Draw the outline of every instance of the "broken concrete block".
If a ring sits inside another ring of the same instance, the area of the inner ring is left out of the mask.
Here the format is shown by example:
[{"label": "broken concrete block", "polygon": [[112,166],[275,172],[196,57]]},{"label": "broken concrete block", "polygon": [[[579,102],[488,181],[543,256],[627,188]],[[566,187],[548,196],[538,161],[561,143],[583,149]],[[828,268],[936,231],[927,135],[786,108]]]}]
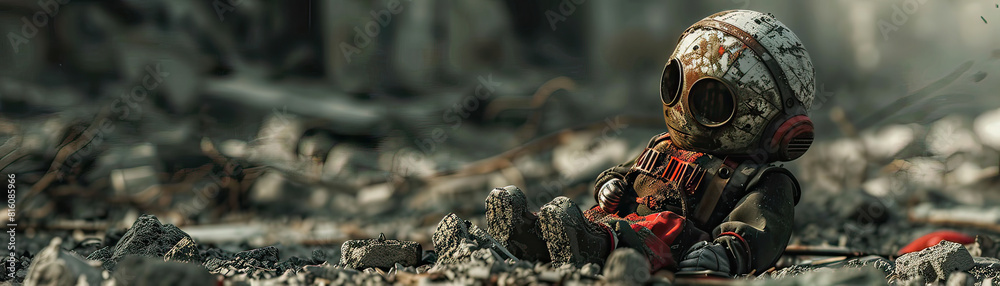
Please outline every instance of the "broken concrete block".
[{"label": "broken concrete block", "polygon": [[231,261],[231,265],[237,268],[243,269],[248,268],[273,268],[274,264],[278,262],[279,258],[277,248],[273,246],[268,246],[266,247],[248,250],[237,253]]},{"label": "broken concrete block", "polygon": [[33,258],[24,281],[25,285],[77,285],[78,282],[85,282],[91,285],[97,285],[103,280],[101,273],[98,269],[96,263],[91,263],[73,253],[63,251],[60,246],[63,241],[59,238],[54,238],[47,247],[46,247]]},{"label": "broken concrete block", "polygon": [[635,285],[640,285],[646,282],[650,277],[650,266],[645,256],[634,249],[628,248],[621,248],[613,251],[608,258],[603,272],[605,281],[610,284]]},{"label": "broken concrete block", "polygon": [[945,241],[941,241],[939,244],[917,252],[905,254],[896,259],[895,271],[894,274],[898,279],[907,280],[914,276],[919,275],[923,276],[928,281],[942,281],[948,278],[951,273],[959,271],[968,271],[975,265],[972,257],[964,246],[955,242]]},{"label": "broken concrete block", "polygon": [[189,237],[184,237],[167,252],[164,256],[164,261],[169,261],[193,263],[201,263],[203,260],[201,254],[199,253],[197,244]]},{"label": "broken concrete block", "polygon": [[341,265],[356,269],[366,269],[372,267],[387,269],[391,268],[397,263],[407,266],[415,266],[419,263],[422,253],[422,248],[419,243],[411,241],[390,240],[385,238],[383,234],[378,239],[350,240],[343,244],[341,250]]},{"label": "broken concrete block", "polygon": [[130,255],[135,255],[161,258],[180,241],[185,238],[191,239],[190,236],[172,224],[161,224],[155,216],[149,215],[144,215],[138,218],[112,249],[109,257],[101,260],[105,269],[114,270],[118,261],[124,257]]}]

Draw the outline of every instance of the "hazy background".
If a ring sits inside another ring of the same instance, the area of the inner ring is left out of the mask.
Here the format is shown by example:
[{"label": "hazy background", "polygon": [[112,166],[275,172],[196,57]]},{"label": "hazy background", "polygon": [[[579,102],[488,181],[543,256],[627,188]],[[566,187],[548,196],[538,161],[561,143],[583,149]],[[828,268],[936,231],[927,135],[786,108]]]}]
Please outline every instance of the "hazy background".
[{"label": "hazy background", "polygon": [[[979,192],[962,202],[985,205],[996,184],[975,185],[995,175],[999,157],[984,133],[973,128],[980,114],[1000,107],[1000,10],[996,1],[596,1],[370,1],[138,0],[49,2],[3,0],[0,16],[0,127],[7,144],[0,146],[0,172],[19,174],[22,217],[39,230],[85,225],[95,231],[131,223],[139,213],[155,213],[164,221],[186,226],[276,220],[302,234],[274,233],[256,229],[222,235],[185,229],[200,241],[225,240],[222,236],[265,237],[258,244],[280,241],[336,241],[385,233],[427,244],[429,232],[444,213],[455,211],[474,218],[483,214],[482,200],[491,188],[515,183],[531,194],[534,207],[557,195],[569,195],[589,207],[592,180],[599,171],[633,158],[650,137],[664,130],[657,90],[660,73],[681,32],[693,22],[724,9],[750,9],[773,14],[803,40],[816,68],[817,96],[811,113],[819,137],[814,150],[792,165],[813,203],[799,204],[799,209],[823,205],[847,219],[857,219],[857,198],[841,204],[830,196],[847,192],[884,199],[873,204],[903,213],[910,193],[893,193],[883,177],[930,162],[929,173],[946,175],[963,167],[959,181],[944,179],[902,189],[947,189],[953,185]],[[834,242],[843,232],[839,225],[826,235],[802,222],[799,231]],[[942,143],[924,144],[925,138],[949,139]]]}]

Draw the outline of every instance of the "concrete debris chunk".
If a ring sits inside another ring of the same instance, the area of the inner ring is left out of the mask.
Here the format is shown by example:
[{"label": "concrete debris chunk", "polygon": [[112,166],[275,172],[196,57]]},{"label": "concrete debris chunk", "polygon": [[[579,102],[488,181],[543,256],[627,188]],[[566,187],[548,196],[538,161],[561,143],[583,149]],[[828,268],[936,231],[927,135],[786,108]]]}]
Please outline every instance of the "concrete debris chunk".
[{"label": "concrete debris chunk", "polygon": [[586,276],[591,277],[595,277],[600,274],[601,266],[595,263],[589,263],[584,265],[580,268],[580,274]]},{"label": "concrete debris chunk", "polygon": [[650,277],[650,266],[645,256],[634,249],[628,248],[621,248],[613,251],[608,258],[604,268],[604,281],[610,284],[633,285],[640,285],[646,282]]},{"label": "concrete debris chunk", "polygon": [[63,241],[59,238],[54,238],[47,247],[46,247],[33,258],[24,281],[25,285],[76,285],[80,282],[88,283],[91,285],[98,285],[103,280],[101,273],[98,269],[96,263],[92,264],[73,253],[63,251],[60,246]]},{"label": "concrete debris chunk", "polygon": [[113,270],[119,260],[128,255],[137,255],[151,257],[161,258],[180,241],[185,238],[192,239],[189,235],[172,224],[161,224],[159,220],[154,216],[150,215],[144,215],[139,217],[117,243],[111,251],[111,256],[102,260],[104,269]]},{"label": "concrete debris chunk", "polygon": [[197,244],[189,237],[184,237],[167,252],[164,256],[164,261],[169,261],[193,263],[200,263],[204,260],[199,252]]},{"label": "concrete debris chunk", "polygon": [[343,243],[341,250],[341,265],[356,269],[365,269],[373,267],[388,269],[398,263],[407,266],[417,266],[421,259],[422,255],[422,248],[419,243],[411,241],[405,241],[390,239],[386,239],[383,235],[376,239],[352,240]]},{"label": "concrete debris chunk", "polygon": [[974,259],[963,245],[954,242],[946,241],[941,241],[939,244],[917,252],[905,254],[896,259],[895,271],[894,274],[898,279],[907,280],[917,275],[923,276],[928,282],[938,281],[942,281],[948,278],[951,273],[961,271],[969,271],[974,265]]},{"label": "concrete debris chunk", "polygon": [[232,261],[231,261],[233,265],[239,268],[272,268],[278,261],[278,249],[273,246],[266,247],[248,250],[237,253]]}]

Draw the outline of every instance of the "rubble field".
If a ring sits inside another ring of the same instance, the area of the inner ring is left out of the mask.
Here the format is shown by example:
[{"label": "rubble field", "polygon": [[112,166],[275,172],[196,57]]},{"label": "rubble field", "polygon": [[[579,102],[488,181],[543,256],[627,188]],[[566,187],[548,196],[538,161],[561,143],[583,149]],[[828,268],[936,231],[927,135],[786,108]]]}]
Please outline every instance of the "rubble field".
[{"label": "rubble field", "polygon": [[[0,27],[7,42],[0,44],[0,173],[8,184],[9,252],[0,268],[0,285],[881,285],[1000,285],[1000,108],[996,95],[1000,69],[994,17],[965,14],[1000,11],[1000,5],[970,1],[918,1],[920,15],[882,41],[875,23],[895,21],[899,1],[629,1],[387,1],[17,0],[0,2]],[[561,265],[518,259],[487,233],[485,199],[493,188],[514,185],[522,190],[532,211],[563,195],[582,207],[594,207],[593,184],[599,172],[637,157],[651,137],[666,131],[658,95],[664,60],[685,28],[711,13],[738,8],[772,12],[801,37],[815,63],[817,93],[810,112],[817,138],[804,157],[784,164],[803,186],[788,247],[773,269],[733,278],[680,277],[667,270],[651,271],[639,252],[617,248],[604,263]]]},{"label": "rubble field", "polygon": [[[32,227],[21,242],[14,277],[3,282],[42,285],[69,285],[83,280],[90,285],[217,285],[302,285],[399,284],[403,285],[466,284],[516,285],[533,284],[748,284],[771,285],[859,284],[902,284],[991,285],[1000,278],[997,238],[996,194],[980,190],[997,187],[996,150],[987,142],[993,134],[977,132],[974,127],[1000,112],[996,111],[971,121],[949,116],[926,128],[914,125],[891,125],[847,139],[820,142],[804,158],[790,165],[806,186],[796,212],[796,229],[785,255],[772,270],[732,279],[676,277],[668,271],[650,272],[640,253],[624,248],[613,252],[605,264],[555,265],[517,259],[485,232],[484,200],[490,186],[505,180],[503,172],[432,174],[422,178],[398,177],[377,184],[378,179],[351,174],[351,178],[371,184],[364,192],[346,194],[322,204],[287,196],[270,196],[265,193],[279,187],[297,190],[309,198],[316,198],[323,182],[295,177],[294,171],[264,171],[250,187],[240,207],[254,214],[211,218],[213,211],[198,212],[198,216],[218,223],[175,225],[169,211],[158,217],[129,210],[119,214],[121,225],[112,221],[59,219],[60,215],[49,216]],[[592,206],[586,174],[561,173],[560,156],[583,150],[603,150],[596,154],[625,154],[639,145],[623,143],[631,137],[638,138],[645,130],[630,130],[619,138],[605,139],[597,132],[583,129],[565,133],[576,140],[535,152],[540,155],[512,158],[518,169],[542,168],[544,159],[554,161],[550,170],[531,172],[557,178],[555,182],[539,177],[522,176],[529,197],[534,208],[555,196],[566,195]],[[239,176],[226,175],[221,184],[238,186],[258,167],[220,166],[220,170],[243,168]],[[272,220],[267,217],[280,211],[280,204],[297,205],[302,217]],[[336,145],[326,162],[357,161],[365,152],[339,152]],[[108,162],[119,152],[139,152],[146,147],[141,145],[104,154],[96,170]],[[887,136],[911,138],[869,149],[866,144]],[[916,239],[925,244],[913,252],[900,255],[899,250]],[[257,143],[243,151],[244,156],[257,152],[267,143]],[[133,156],[130,164],[147,164],[158,160]],[[222,146],[219,152],[203,143],[209,154],[233,153]],[[546,192],[545,187],[558,183],[560,192]],[[45,205],[42,194],[28,202]],[[976,141],[949,140],[957,136],[968,136]],[[224,199],[209,208],[228,208]],[[126,186],[143,180],[126,176]],[[345,219],[328,219],[338,214],[354,214]],[[372,198],[383,187],[388,194]],[[847,180],[866,174],[866,180]],[[147,189],[131,195],[139,198]],[[283,124],[300,124],[290,119]],[[608,156],[603,161],[621,160]]]}]

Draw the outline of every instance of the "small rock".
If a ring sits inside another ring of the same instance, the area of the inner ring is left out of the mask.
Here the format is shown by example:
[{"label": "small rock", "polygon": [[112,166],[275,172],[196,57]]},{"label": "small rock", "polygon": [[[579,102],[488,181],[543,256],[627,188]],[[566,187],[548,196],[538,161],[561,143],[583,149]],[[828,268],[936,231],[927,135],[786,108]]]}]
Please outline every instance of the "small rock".
[{"label": "small rock", "polygon": [[600,266],[594,263],[587,263],[580,268],[580,274],[587,276],[594,277],[600,274],[600,270],[601,270]]},{"label": "small rock", "polygon": [[964,272],[952,272],[946,282],[946,286],[974,286],[974,279],[968,274]]},{"label": "small rock", "polygon": [[613,251],[608,258],[603,272],[605,281],[612,284],[627,284],[636,285],[645,283],[650,278],[650,266],[645,256],[634,249],[628,248],[621,248]]},{"label": "small rock", "polygon": [[267,268],[272,268],[273,265],[278,262],[278,249],[273,246],[270,246],[261,248],[244,251],[237,253],[231,261],[233,265],[238,267]]},{"label": "small rock", "polygon": [[310,257],[314,262],[319,263],[327,262],[326,255],[326,254],[323,250],[319,249],[316,249],[311,252],[311,257]]},{"label": "small rock", "polygon": [[538,279],[545,282],[553,283],[553,284],[557,283],[561,281],[563,276],[560,272],[551,270],[547,270],[542,272],[538,274]]},{"label": "small rock", "polygon": [[490,268],[485,266],[475,266],[477,267],[473,267],[468,270],[468,276],[474,279],[486,280],[490,278]]}]

